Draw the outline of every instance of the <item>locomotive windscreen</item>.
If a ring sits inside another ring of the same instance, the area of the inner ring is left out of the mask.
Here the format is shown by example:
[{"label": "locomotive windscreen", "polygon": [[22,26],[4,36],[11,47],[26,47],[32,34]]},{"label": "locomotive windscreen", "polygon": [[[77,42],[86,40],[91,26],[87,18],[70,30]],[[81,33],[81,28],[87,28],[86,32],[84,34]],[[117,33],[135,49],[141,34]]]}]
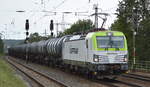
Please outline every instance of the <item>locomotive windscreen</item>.
[{"label": "locomotive windscreen", "polygon": [[122,36],[97,36],[96,38],[97,40],[97,44],[98,48],[124,48],[124,37]]}]

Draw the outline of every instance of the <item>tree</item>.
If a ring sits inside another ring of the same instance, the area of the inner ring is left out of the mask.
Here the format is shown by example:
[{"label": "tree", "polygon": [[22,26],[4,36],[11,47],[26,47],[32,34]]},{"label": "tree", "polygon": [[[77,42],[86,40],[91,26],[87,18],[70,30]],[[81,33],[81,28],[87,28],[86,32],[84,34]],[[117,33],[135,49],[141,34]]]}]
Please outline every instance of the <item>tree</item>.
[{"label": "tree", "polygon": [[133,35],[133,31],[135,31],[137,32],[136,39],[136,60],[142,61],[145,60],[150,60],[149,56],[150,48],[149,44],[150,40],[150,34],[149,36],[150,26],[150,13],[146,7],[146,0],[122,0],[124,1],[120,1],[118,6],[119,6],[117,10],[117,20],[111,25],[112,30],[118,30],[124,32],[127,38],[128,42],[128,46],[130,55],[130,59],[134,58],[133,57],[132,55],[133,49],[133,41],[132,37]]},{"label": "tree", "polygon": [[29,41],[30,42],[37,42],[42,40],[46,40],[50,38],[50,37],[41,36],[36,32],[32,34],[30,34]]},{"label": "tree", "polygon": [[139,4],[141,11],[140,11],[141,13],[139,14],[141,18],[139,22],[139,23],[136,39],[136,44],[137,42],[136,46],[137,50],[136,48],[137,58],[141,61],[150,61],[149,55],[150,49],[150,44],[149,46],[150,40],[150,12],[146,6],[147,3],[145,2],[148,0],[140,0],[139,3]]},{"label": "tree", "polygon": [[136,39],[136,44],[137,42],[136,46],[137,50],[136,48],[137,55],[137,58],[141,61],[150,61],[149,55],[150,49],[150,43],[149,45],[150,41],[150,19],[144,19],[141,23],[141,27],[138,31],[138,33]]},{"label": "tree", "polygon": [[72,34],[76,32],[76,33],[79,32],[83,33],[88,30],[94,28],[93,22],[90,20],[80,20],[78,21],[72,25],[69,29],[67,29],[63,32],[63,36],[64,35]]}]

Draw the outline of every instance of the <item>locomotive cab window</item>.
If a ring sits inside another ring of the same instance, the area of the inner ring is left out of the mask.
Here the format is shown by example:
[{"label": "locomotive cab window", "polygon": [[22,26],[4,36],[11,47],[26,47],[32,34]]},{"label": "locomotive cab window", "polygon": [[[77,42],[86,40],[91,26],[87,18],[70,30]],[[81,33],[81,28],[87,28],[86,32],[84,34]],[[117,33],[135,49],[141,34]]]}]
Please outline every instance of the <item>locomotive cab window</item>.
[{"label": "locomotive cab window", "polygon": [[97,47],[100,48],[124,48],[124,37],[122,36],[98,36],[96,37],[97,43]]}]

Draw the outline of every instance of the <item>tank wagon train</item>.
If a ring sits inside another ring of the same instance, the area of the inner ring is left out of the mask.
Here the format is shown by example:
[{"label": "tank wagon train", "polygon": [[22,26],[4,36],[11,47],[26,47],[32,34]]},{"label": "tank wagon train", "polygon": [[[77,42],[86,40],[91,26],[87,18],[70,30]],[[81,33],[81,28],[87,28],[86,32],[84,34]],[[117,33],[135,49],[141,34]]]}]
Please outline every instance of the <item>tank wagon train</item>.
[{"label": "tank wagon train", "polygon": [[116,31],[98,31],[94,32],[90,32],[83,36],[84,35],[77,35],[65,36],[58,38],[51,38],[47,40],[36,42],[20,45],[14,46],[9,48],[9,55],[14,57],[28,59],[28,61],[41,63],[42,64],[46,64],[59,67],[77,71],[78,72],[83,72],[86,74],[91,74],[95,76],[105,77],[106,76],[116,76],[120,74],[125,73],[128,69],[128,54],[127,41],[125,36],[122,32]]}]

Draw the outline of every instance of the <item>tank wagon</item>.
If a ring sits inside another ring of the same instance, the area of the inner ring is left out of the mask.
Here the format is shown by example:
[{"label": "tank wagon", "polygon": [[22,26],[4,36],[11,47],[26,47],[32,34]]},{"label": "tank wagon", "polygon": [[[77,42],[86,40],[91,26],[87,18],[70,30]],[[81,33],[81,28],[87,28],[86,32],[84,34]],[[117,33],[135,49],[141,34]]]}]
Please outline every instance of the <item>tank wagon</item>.
[{"label": "tank wagon", "polygon": [[84,72],[84,73],[96,76],[108,76],[117,75],[123,73],[125,73],[128,69],[128,55],[127,42],[125,36],[122,32],[114,31],[99,31],[97,32],[91,32],[83,36],[84,35],[79,35],[65,36],[58,38],[52,38],[48,40],[37,42],[10,47],[9,50],[9,55],[14,56],[20,58],[28,58],[29,61],[56,66],[69,69],[80,72]]}]

